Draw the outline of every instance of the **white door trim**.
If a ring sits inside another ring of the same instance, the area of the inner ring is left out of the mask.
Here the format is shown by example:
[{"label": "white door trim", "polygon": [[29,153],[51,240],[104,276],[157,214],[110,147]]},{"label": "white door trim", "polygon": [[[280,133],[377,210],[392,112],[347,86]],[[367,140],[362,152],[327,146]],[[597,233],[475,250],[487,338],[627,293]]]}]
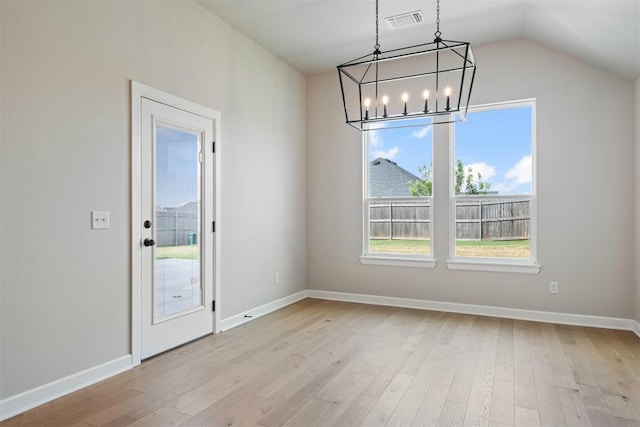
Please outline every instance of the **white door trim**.
[{"label": "white door trim", "polygon": [[131,80],[131,109],[132,113],[131,130],[132,149],[131,154],[131,323],[131,350],[133,367],[141,363],[141,249],[140,241],[141,231],[141,208],[139,204],[141,199],[141,104],[143,98],[168,105],[213,120],[214,126],[215,153],[214,157],[215,167],[215,198],[214,219],[216,223],[216,231],[214,235],[214,297],[216,304],[213,329],[214,333],[220,332],[221,316],[221,231],[220,223],[221,219],[221,128],[220,124],[221,114],[214,110]]}]

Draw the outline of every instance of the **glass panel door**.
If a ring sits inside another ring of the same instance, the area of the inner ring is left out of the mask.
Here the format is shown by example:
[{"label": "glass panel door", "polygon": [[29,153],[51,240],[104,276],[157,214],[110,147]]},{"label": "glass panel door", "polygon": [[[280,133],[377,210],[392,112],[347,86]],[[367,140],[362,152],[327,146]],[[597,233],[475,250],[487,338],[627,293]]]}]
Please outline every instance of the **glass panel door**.
[{"label": "glass panel door", "polygon": [[203,297],[201,277],[201,137],[199,133],[192,132],[167,124],[155,124],[155,200],[154,204],[156,231],[154,293],[154,323],[162,321],[203,306]]},{"label": "glass panel door", "polygon": [[214,261],[216,256],[213,233],[215,189],[215,157],[213,150],[215,123],[214,119],[163,103],[143,98],[140,103],[140,194],[134,193],[134,206],[139,203],[140,211],[139,233],[140,245],[133,248],[134,254],[139,250],[140,264],[140,354],[143,359],[211,333],[214,329]]}]

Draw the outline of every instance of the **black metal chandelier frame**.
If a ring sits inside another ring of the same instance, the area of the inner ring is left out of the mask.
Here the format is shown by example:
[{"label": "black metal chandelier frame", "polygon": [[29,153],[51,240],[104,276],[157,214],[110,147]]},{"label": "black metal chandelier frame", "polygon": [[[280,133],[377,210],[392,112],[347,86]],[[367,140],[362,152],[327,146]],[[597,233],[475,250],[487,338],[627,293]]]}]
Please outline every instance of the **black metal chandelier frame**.
[{"label": "black metal chandelier frame", "polygon": [[[437,0],[437,28],[434,41],[386,51],[380,51],[378,24],[378,0],[376,0],[376,41],[373,52],[337,66],[340,82],[346,123],[362,131],[384,128],[417,126],[425,124],[425,121],[407,119],[426,118],[431,119],[431,123],[448,123],[465,120],[476,71],[476,64],[470,43],[442,39],[439,26],[439,0]],[[388,94],[384,91],[391,85],[406,87],[423,85],[429,80],[431,90],[435,92],[434,97],[429,106],[429,91],[425,89],[418,109],[416,100],[412,102],[413,109],[407,107],[408,94],[403,94],[404,106],[387,113]],[[454,94],[448,85],[443,91],[443,81],[451,82],[454,77],[460,77]],[[396,65],[395,70],[382,72],[381,67],[392,67]],[[407,73],[406,68],[417,68]],[[373,99],[372,110],[368,110]]]}]

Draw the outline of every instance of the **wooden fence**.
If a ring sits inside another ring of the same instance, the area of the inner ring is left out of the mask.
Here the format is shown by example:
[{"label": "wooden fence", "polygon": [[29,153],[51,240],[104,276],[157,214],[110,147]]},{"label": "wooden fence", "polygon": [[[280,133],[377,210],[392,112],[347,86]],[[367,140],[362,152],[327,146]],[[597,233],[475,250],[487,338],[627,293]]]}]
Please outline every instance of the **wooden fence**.
[{"label": "wooden fence", "polygon": [[[456,239],[465,240],[509,240],[528,239],[530,228],[530,199],[497,199],[460,201],[456,201]],[[371,202],[370,207],[370,239],[396,239],[419,240],[430,238],[431,206],[429,202],[389,202]]]},{"label": "wooden fence", "polygon": [[456,238],[472,240],[509,240],[528,239],[530,235],[530,200],[498,199],[478,200],[456,202]]},{"label": "wooden fence", "polygon": [[429,239],[430,224],[431,218],[431,207],[429,203],[425,202],[387,202],[377,203],[370,203],[370,239]]},{"label": "wooden fence", "polygon": [[156,211],[156,245],[160,247],[169,246],[175,246],[192,244],[196,244],[198,225],[198,214],[194,212],[166,211]]}]

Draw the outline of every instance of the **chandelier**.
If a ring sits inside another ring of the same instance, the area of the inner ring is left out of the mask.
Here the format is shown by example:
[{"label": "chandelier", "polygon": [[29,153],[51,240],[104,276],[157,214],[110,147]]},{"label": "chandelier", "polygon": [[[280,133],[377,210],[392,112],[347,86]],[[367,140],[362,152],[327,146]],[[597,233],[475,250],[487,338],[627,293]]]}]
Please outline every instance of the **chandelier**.
[{"label": "chandelier", "polygon": [[338,71],[346,119],[346,123],[362,131],[389,128],[426,125],[433,123],[448,123],[465,120],[476,70],[476,65],[470,43],[442,39],[440,29],[440,0],[437,0],[435,40],[431,43],[425,43],[382,52],[379,40],[379,31],[378,0],[375,3],[376,28],[375,43],[373,52],[338,66]]}]

